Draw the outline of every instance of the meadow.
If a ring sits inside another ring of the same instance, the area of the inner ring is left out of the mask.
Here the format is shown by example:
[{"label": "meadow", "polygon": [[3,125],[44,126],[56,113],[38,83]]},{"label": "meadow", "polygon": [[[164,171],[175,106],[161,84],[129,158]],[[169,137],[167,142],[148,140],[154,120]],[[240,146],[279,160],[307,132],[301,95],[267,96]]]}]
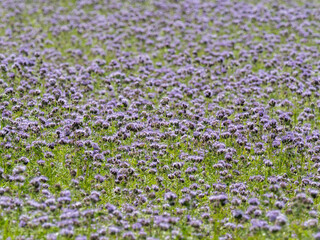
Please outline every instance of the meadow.
[{"label": "meadow", "polygon": [[97,0],[25,1],[0,0],[0,240],[73,239],[77,240],[136,239],[157,240],[182,239],[248,240],[265,239],[320,239],[319,217],[320,159],[320,1],[232,0],[183,0],[179,1],[167,0]]}]

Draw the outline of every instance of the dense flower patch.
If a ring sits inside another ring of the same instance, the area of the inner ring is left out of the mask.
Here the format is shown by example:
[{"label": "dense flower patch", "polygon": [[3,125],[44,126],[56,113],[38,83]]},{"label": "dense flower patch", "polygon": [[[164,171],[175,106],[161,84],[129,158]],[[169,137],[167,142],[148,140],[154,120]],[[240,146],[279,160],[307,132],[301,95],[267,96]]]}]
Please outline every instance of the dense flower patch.
[{"label": "dense flower patch", "polygon": [[231,1],[227,0],[213,1],[190,0],[178,1],[121,1],[117,0],[47,1],[19,1],[5,0],[1,2],[0,47],[0,236],[5,239],[222,239],[320,239],[319,219],[320,157],[320,75],[320,3],[316,1]]}]

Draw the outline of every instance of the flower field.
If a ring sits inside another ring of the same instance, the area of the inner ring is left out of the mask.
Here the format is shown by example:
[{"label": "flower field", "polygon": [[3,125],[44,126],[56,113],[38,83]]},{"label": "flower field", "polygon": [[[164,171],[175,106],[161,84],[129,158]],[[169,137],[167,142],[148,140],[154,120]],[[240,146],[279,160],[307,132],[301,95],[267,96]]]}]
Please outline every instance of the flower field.
[{"label": "flower field", "polygon": [[320,209],[320,1],[278,0],[220,0],[216,1],[192,0],[99,0],[23,1],[1,0],[0,8],[0,240],[73,239],[77,240],[136,239],[157,240],[182,239],[250,240],[263,239],[320,239],[319,213]]}]

